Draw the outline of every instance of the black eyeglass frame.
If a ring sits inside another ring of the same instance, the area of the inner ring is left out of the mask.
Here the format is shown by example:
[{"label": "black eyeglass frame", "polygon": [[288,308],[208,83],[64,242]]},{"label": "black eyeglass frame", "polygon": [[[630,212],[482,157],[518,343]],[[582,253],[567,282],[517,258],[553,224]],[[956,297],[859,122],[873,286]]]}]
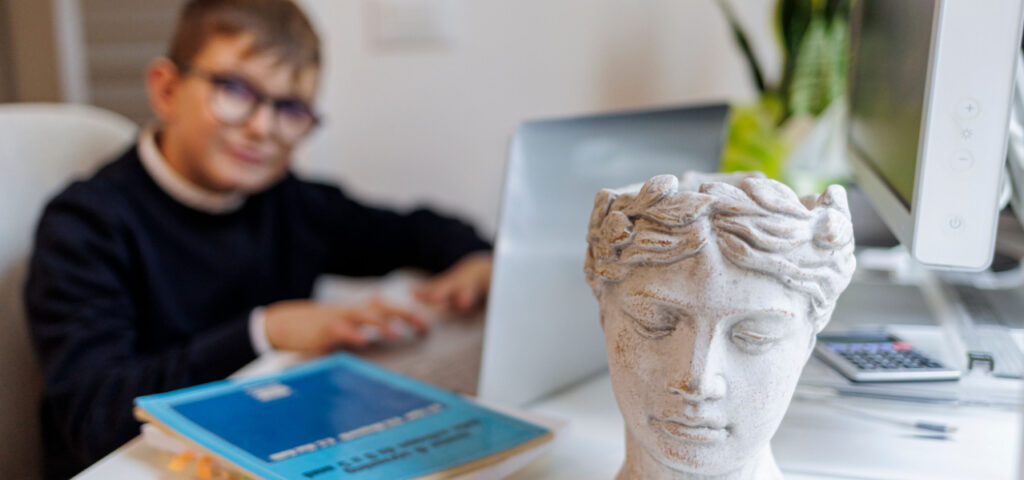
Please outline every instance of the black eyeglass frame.
[{"label": "black eyeglass frame", "polygon": [[272,97],[243,77],[232,73],[218,73],[188,64],[180,65],[174,62],[181,76],[193,76],[209,82],[216,87],[229,84],[240,84],[253,96],[254,100],[248,112],[237,120],[231,121],[217,116],[218,120],[227,125],[234,126],[243,124],[251,119],[263,104],[268,104],[273,108],[275,122],[279,122],[277,115],[281,112],[281,105],[287,103],[297,103],[303,107],[311,120],[309,125],[301,135],[291,141],[297,141],[308,135],[323,122],[322,116],[313,110],[312,106],[302,100],[295,97]]}]

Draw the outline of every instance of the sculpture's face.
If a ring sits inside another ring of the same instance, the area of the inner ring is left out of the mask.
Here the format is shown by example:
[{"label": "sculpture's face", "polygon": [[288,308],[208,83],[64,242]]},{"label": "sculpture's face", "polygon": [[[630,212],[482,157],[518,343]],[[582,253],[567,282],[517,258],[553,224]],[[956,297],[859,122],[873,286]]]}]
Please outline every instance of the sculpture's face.
[{"label": "sculpture's face", "polygon": [[730,472],[753,460],[767,445],[784,416],[800,373],[813,345],[813,330],[808,318],[808,298],[782,286],[778,281],[758,273],[742,270],[721,259],[712,243],[704,252],[673,264],[636,267],[621,283],[607,285],[600,301],[611,375],[616,398],[627,428],[634,440],[657,461],[673,470],[701,474],[720,474]]}]

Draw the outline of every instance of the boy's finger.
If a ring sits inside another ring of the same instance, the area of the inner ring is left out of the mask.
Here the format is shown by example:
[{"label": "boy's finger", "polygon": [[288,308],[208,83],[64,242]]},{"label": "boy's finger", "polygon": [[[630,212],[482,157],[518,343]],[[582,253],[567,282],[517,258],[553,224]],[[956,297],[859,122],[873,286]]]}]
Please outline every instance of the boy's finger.
[{"label": "boy's finger", "polygon": [[407,310],[383,302],[379,302],[374,306],[386,317],[396,317],[415,328],[418,332],[423,333],[429,330],[429,324],[423,318],[416,314]]},{"label": "boy's finger", "polygon": [[344,321],[360,325],[371,325],[379,327],[383,327],[385,323],[386,318],[379,314],[374,307],[369,308],[351,308],[343,309],[339,313],[338,318]]},{"label": "boy's finger", "polygon": [[455,300],[455,305],[458,310],[463,311],[468,311],[474,307],[479,297],[479,291],[475,288],[471,286],[464,286],[456,293]]},{"label": "boy's finger", "polygon": [[450,299],[453,293],[454,287],[453,283],[449,281],[432,281],[422,287],[421,293],[417,295],[418,300],[431,305],[444,307],[448,307],[450,303]]},{"label": "boy's finger", "polygon": [[326,342],[330,350],[345,347],[352,347],[361,348],[369,345],[369,339],[351,324],[344,322],[335,322],[328,331],[329,337]]},{"label": "boy's finger", "polygon": [[429,301],[429,300],[433,286],[432,282],[427,282],[415,286],[412,289],[413,296],[420,301]]},{"label": "boy's finger", "polygon": [[433,304],[440,304],[444,303],[450,294],[452,288],[450,283],[446,282],[437,282],[432,287],[428,293],[428,301]]}]

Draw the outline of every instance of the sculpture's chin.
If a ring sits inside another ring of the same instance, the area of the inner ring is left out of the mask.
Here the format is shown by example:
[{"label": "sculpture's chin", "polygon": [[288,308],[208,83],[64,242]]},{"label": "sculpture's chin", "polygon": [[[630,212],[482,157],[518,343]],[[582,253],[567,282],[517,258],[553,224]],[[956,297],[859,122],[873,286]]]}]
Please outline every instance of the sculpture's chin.
[{"label": "sculpture's chin", "polygon": [[616,480],[709,480],[713,479],[732,480],[782,480],[783,476],[771,456],[739,470],[724,475],[709,475],[673,470],[663,465],[664,468],[656,472],[649,469],[638,468],[627,461],[622,466],[616,476]]},{"label": "sculpture's chin", "polygon": [[[692,461],[676,458],[671,455],[663,456],[643,448],[627,430],[626,458],[616,477],[617,480],[779,480],[783,478],[775,462],[770,446],[766,444],[758,453],[740,458],[723,458],[727,453],[721,449],[713,447],[700,452],[689,452],[700,465],[693,465]],[[675,453],[686,455],[682,451]]]}]

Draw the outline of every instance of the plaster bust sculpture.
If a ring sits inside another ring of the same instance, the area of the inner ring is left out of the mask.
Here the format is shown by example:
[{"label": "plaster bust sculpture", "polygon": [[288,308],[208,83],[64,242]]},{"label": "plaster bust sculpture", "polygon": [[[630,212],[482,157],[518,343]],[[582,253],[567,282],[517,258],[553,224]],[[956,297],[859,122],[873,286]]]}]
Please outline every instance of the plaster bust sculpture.
[{"label": "plaster bust sculpture", "polygon": [[847,286],[855,267],[852,227],[844,188],[832,185],[823,194],[801,199],[782,183],[760,177],[715,177],[736,183],[703,182],[707,177],[689,173],[681,179],[668,175],[656,176],[640,187],[598,192],[589,228],[585,275],[598,300],[614,393],[626,426],[626,457],[618,479],[781,479],[769,444],[791,400],[799,375],[813,348],[815,336],[830,319],[837,297]]}]

